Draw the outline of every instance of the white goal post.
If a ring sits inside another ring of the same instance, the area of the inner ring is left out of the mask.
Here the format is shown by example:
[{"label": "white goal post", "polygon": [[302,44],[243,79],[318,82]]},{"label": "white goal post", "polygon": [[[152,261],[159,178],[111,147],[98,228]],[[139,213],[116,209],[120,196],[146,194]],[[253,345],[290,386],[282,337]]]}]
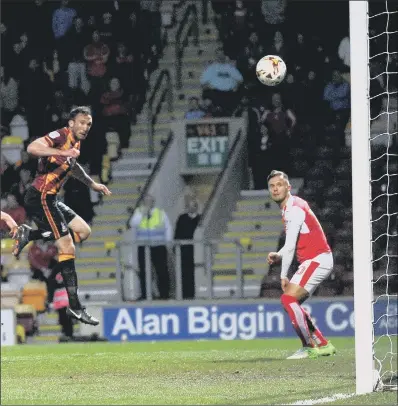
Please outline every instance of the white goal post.
[{"label": "white goal post", "polygon": [[378,390],[397,390],[398,371],[397,360],[397,341],[398,305],[397,301],[398,259],[398,199],[398,159],[397,144],[398,90],[396,79],[398,72],[398,49],[396,39],[398,35],[398,8],[393,1],[385,0],[377,9],[370,1],[349,1],[351,82],[351,145],[352,169],[354,297],[355,325],[356,393],[363,394]]},{"label": "white goal post", "polygon": [[350,42],[351,86],[351,132],[353,215],[353,251],[354,285],[355,337],[356,394],[368,393],[373,391],[373,290],[372,280],[373,276],[372,258],[371,193],[370,147],[369,140],[370,129],[369,70],[368,17],[368,1],[349,1]]}]

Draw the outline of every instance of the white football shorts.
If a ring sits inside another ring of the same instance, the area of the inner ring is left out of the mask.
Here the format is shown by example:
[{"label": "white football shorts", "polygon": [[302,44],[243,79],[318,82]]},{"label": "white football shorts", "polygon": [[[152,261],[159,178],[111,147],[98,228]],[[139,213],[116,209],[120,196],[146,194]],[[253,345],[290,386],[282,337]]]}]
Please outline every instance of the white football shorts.
[{"label": "white football shorts", "polygon": [[304,261],[300,265],[290,281],[292,283],[300,286],[303,288],[311,295],[319,285],[323,281],[329,276],[333,269],[333,256],[331,252],[329,253],[324,253],[317,256],[312,259]]}]

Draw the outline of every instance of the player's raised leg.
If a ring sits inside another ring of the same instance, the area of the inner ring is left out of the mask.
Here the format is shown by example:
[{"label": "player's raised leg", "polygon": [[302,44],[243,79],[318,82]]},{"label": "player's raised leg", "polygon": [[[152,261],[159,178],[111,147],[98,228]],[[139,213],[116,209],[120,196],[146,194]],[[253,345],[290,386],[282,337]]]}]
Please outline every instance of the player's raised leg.
[{"label": "player's raised leg", "polygon": [[85,308],[81,304],[78,295],[78,284],[77,275],[75,267],[75,247],[71,235],[69,234],[56,240],[56,245],[58,249],[58,260],[57,269],[60,271],[63,278],[68,295],[70,307],[66,310],[68,315],[84,323],[94,325],[98,325],[99,321],[86,312]]}]

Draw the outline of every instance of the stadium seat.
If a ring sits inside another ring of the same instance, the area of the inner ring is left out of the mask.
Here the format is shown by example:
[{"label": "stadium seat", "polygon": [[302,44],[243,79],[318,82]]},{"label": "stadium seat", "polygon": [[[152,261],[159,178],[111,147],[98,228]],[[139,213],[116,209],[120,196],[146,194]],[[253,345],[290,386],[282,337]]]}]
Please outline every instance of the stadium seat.
[{"label": "stadium seat", "polygon": [[14,240],[13,240],[9,238],[6,238],[1,240],[1,251],[2,255],[6,254],[7,253],[12,253],[13,248],[14,244]]},{"label": "stadium seat", "polygon": [[19,304],[14,307],[16,315],[17,323],[18,324],[24,327],[25,333],[29,336],[33,335],[37,330],[37,317],[36,319],[37,314],[35,309],[33,305],[27,304]]},{"label": "stadium seat", "polygon": [[20,303],[21,293],[21,291],[18,285],[13,284],[9,282],[3,282],[1,285],[1,308],[14,308],[15,306],[16,305]]},{"label": "stadium seat", "polygon": [[27,283],[28,283],[31,277],[31,272],[29,264],[26,260],[15,260],[9,264],[8,269],[8,281],[17,285],[21,288]]},{"label": "stadium seat", "polygon": [[47,290],[45,282],[35,281],[31,281],[26,284],[23,288],[22,295],[22,304],[30,304],[34,307],[37,312],[44,312],[46,309]]},{"label": "stadium seat", "polygon": [[23,141],[20,137],[14,136],[7,136],[2,139],[1,148],[2,146],[2,153],[6,159],[10,164],[14,164],[21,160],[21,151],[23,148]]},{"label": "stadium seat", "polygon": [[118,152],[120,143],[119,136],[117,132],[107,132],[106,134],[107,148],[107,155],[109,156],[110,160],[114,160],[118,158]]},{"label": "stadium seat", "polygon": [[19,138],[24,141],[28,140],[29,138],[29,132],[27,122],[24,118],[24,117],[18,114],[13,117],[13,118],[10,124],[10,128],[11,136],[14,136]]}]

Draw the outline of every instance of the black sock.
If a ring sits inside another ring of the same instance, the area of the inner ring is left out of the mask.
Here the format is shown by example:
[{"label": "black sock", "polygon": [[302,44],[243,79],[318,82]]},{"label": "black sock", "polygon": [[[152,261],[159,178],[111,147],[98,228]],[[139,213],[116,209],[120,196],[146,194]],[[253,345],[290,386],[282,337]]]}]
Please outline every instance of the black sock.
[{"label": "black sock", "polygon": [[62,275],[69,299],[69,304],[71,309],[77,310],[81,310],[81,305],[78,296],[77,291],[78,287],[77,274],[75,268],[75,263],[74,259],[67,259],[58,263],[58,268]]},{"label": "black sock", "polygon": [[45,241],[50,241],[55,240],[54,235],[51,231],[33,230],[31,230],[29,234],[29,241],[33,241],[37,240],[42,239]]}]

